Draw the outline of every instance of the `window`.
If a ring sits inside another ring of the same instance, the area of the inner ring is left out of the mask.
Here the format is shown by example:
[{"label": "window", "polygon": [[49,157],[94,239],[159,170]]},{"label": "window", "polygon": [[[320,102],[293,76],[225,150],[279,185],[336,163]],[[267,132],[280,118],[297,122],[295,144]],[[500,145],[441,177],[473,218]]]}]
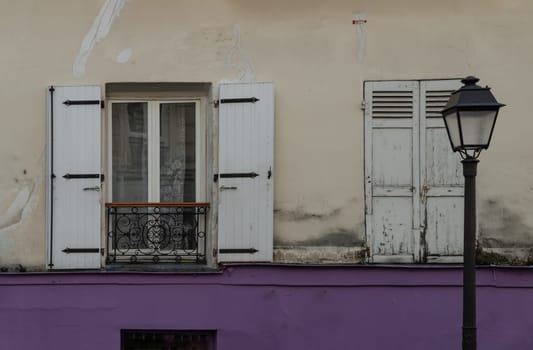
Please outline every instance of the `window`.
[{"label": "window", "polygon": [[165,349],[188,350],[215,350],[215,331],[187,331],[165,330],[121,330],[121,350],[154,350]]},{"label": "window", "polygon": [[108,263],[206,263],[207,231],[207,206],[205,202],[205,118],[202,113],[202,100],[185,98],[168,100],[111,100],[109,114],[108,172],[111,180],[108,184],[108,194],[111,200],[108,204]]},{"label": "window", "polygon": [[204,121],[201,117],[199,100],[160,101],[111,101],[109,128],[110,138],[108,154],[109,163],[108,167],[111,178],[109,185],[109,192],[112,202],[144,203],[149,202],[177,203],[186,202],[197,202],[205,200],[205,130]]},{"label": "window", "polygon": [[[228,83],[219,85],[217,101],[212,101],[212,83],[109,83],[105,85],[105,104],[100,86],[50,86],[48,90],[47,193],[48,267],[52,269],[86,268],[97,269],[101,267],[103,254],[106,264],[149,263],[184,263],[207,264],[211,251],[218,262],[239,261],[271,261],[273,248],[274,112],[274,83]],[[102,195],[106,198],[105,216],[102,220]],[[217,215],[212,217],[211,201],[213,197]],[[216,235],[208,231],[207,226],[217,227]],[[105,114],[102,134],[102,104]],[[104,162],[106,166],[102,169],[102,154],[106,154]],[[210,218],[219,220],[212,225]]]},{"label": "window", "polygon": [[379,81],[365,82],[365,176],[367,245],[370,249],[371,262],[459,262],[462,258],[463,180],[459,157],[452,152],[440,112],[453,91],[460,87],[460,80],[429,80],[425,81]]}]

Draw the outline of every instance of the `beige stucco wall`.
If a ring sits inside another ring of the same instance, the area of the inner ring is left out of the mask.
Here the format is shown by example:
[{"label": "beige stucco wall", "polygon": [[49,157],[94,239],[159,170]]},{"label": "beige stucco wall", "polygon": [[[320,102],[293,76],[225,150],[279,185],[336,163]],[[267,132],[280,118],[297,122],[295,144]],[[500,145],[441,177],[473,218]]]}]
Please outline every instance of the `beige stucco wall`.
[{"label": "beige stucco wall", "polygon": [[[0,135],[0,266],[19,264],[32,267],[45,265],[46,240],[44,199],[46,87],[51,84],[100,84],[121,81],[156,82],[213,82],[247,80],[274,81],[276,86],[275,172],[275,246],[342,246],[339,261],[355,259],[348,246],[361,246],[364,242],[364,164],[363,113],[360,107],[363,96],[363,81],[373,79],[416,79],[461,77],[476,74],[507,107],[502,111],[490,150],[482,154],[479,172],[479,212],[482,243],[488,247],[533,247],[533,215],[529,215],[533,201],[533,120],[530,116],[533,44],[533,4],[528,0],[367,1],[357,0],[312,1],[306,0],[210,0],[128,0],[92,49],[87,50],[87,64],[79,64],[77,74],[73,67],[85,37],[106,2],[102,0],[0,0],[0,98],[2,125]],[[361,27],[367,44],[357,55],[361,38],[352,22],[353,13],[365,14],[368,22]],[[315,259],[334,260],[330,252],[318,252]],[[297,255],[278,255],[282,261],[298,260]]]}]

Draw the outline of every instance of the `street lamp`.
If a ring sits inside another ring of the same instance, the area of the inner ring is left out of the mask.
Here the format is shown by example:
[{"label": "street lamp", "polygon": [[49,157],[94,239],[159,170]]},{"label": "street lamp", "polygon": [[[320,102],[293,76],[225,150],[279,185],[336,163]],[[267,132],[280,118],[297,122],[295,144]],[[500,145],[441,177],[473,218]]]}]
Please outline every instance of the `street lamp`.
[{"label": "street lamp", "polygon": [[498,103],[490,91],[489,87],[481,87],[475,84],[480,80],[475,77],[469,76],[462,80],[463,86],[452,94],[442,113],[451,146],[454,152],[459,152],[462,158],[463,172],[465,179],[464,204],[464,245],[463,294],[463,313],[462,350],[476,350],[476,278],[475,274],[476,240],[476,196],[475,181],[478,159],[481,150],[488,149],[491,139],[499,109],[505,105]]}]

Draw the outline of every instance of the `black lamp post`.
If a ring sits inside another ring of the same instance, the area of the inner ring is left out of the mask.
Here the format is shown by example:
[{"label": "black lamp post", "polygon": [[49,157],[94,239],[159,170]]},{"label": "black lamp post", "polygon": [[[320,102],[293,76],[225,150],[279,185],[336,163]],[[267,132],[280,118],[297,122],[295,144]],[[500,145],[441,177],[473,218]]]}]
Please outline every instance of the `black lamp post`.
[{"label": "black lamp post", "polygon": [[464,209],[464,261],[463,284],[463,313],[462,350],[475,350],[477,341],[476,330],[476,283],[475,268],[476,246],[476,198],[475,179],[477,172],[478,157],[482,149],[487,149],[490,143],[499,109],[505,105],[497,102],[491,92],[489,87],[481,87],[475,84],[480,80],[470,75],[461,81],[465,85],[453,93],[442,112],[445,124],[452,148],[454,152],[460,152],[462,158],[463,172],[465,178]]}]

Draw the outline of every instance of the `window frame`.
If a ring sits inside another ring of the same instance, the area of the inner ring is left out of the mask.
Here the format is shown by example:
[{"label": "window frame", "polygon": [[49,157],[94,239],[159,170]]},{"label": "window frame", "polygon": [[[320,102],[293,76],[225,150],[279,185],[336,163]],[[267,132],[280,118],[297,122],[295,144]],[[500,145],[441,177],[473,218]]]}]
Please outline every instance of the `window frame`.
[{"label": "window frame", "polygon": [[136,98],[108,98],[106,129],[105,141],[107,145],[106,150],[106,171],[108,175],[105,188],[106,192],[105,198],[109,202],[113,202],[112,194],[113,184],[112,170],[113,172],[112,141],[113,133],[112,126],[113,110],[112,105],[115,103],[147,103],[147,128],[148,162],[147,166],[148,170],[148,198],[147,202],[160,204],[160,105],[166,103],[195,103],[195,163],[196,174],[195,189],[195,202],[207,202],[207,118],[206,103],[207,99],[204,97],[192,97],[180,98],[176,97],[146,98],[134,97]]}]

